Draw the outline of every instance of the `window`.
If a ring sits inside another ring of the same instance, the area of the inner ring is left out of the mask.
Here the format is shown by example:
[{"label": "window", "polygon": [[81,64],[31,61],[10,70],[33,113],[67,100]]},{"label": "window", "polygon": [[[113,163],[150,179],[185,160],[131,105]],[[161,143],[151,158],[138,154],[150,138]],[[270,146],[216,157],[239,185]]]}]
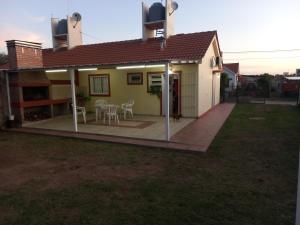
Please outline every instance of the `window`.
[{"label": "window", "polygon": [[161,89],[162,83],[162,73],[148,73],[148,92],[149,92],[153,89],[159,88],[160,89]]},{"label": "window", "polygon": [[90,95],[93,96],[110,96],[110,85],[109,74],[103,74],[99,75],[89,75],[89,79]]}]

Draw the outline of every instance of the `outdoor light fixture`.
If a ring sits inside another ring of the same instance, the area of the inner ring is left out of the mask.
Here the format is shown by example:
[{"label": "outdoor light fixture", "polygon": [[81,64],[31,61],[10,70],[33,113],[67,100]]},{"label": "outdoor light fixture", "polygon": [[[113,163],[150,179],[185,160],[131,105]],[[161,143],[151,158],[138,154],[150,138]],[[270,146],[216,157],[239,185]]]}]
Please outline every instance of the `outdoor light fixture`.
[{"label": "outdoor light fixture", "polygon": [[146,65],[145,68],[158,68],[165,67],[165,64],[160,64],[156,65]]},{"label": "outdoor light fixture", "polygon": [[125,66],[120,66],[115,68],[119,70],[126,69],[137,69],[150,68],[154,68],[165,67],[165,65],[163,64],[159,64],[155,65],[141,65]]},{"label": "outdoor light fixture", "polygon": [[126,69],[136,69],[145,68],[145,65],[135,65],[133,66],[120,66],[115,68],[119,70]]},{"label": "outdoor light fixture", "polygon": [[96,68],[82,68],[77,70],[80,72],[85,71],[95,71],[98,69]]},{"label": "outdoor light fixture", "polygon": [[44,72],[49,73],[56,73],[67,72],[67,70],[66,69],[63,69],[59,70],[47,70]]}]

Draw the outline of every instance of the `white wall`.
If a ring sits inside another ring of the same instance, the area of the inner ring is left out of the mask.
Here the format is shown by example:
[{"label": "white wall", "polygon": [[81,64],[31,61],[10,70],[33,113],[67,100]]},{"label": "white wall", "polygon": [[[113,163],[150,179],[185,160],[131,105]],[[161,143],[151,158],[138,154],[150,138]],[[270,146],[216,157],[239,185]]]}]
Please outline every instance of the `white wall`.
[{"label": "white wall", "polygon": [[236,89],[237,85],[237,75],[230,70],[229,70],[226,68],[224,68],[224,72],[228,75],[229,83],[229,87],[225,89],[227,90],[225,91],[232,91]]}]

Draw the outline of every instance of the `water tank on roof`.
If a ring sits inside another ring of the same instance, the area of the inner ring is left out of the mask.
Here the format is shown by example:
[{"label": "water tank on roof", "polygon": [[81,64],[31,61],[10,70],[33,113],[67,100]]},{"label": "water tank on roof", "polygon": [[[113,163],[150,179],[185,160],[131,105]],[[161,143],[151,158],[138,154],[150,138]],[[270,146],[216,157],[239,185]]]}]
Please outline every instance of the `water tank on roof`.
[{"label": "water tank on roof", "polygon": [[65,19],[63,19],[59,21],[57,27],[56,33],[57,35],[66,34],[68,33],[67,24],[67,20]]},{"label": "water tank on roof", "polygon": [[162,4],[162,3],[157,2],[155,3],[150,7],[149,12],[148,20],[150,20],[147,22],[153,22],[158,21],[165,20],[166,17],[165,12],[165,8]]}]

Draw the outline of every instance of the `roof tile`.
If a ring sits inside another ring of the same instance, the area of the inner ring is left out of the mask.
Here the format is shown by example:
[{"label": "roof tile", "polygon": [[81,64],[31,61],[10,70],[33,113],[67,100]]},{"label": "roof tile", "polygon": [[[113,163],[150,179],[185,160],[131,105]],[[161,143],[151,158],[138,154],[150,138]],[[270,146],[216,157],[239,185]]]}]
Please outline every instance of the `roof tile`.
[{"label": "roof tile", "polygon": [[171,36],[166,43],[166,47],[162,50],[160,47],[161,40],[158,38],[153,38],[146,41],[140,39],[125,41],[104,43],[78,46],[70,50],[52,52],[54,51],[51,49],[43,49],[43,60],[45,68],[49,68],[69,66],[100,65],[108,65],[125,64],[145,62],[156,62],[160,61],[181,59],[184,60],[199,60],[204,56],[212,40],[217,33],[214,31],[207,31],[209,32],[204,32],[188,34],[182,34]]}]

